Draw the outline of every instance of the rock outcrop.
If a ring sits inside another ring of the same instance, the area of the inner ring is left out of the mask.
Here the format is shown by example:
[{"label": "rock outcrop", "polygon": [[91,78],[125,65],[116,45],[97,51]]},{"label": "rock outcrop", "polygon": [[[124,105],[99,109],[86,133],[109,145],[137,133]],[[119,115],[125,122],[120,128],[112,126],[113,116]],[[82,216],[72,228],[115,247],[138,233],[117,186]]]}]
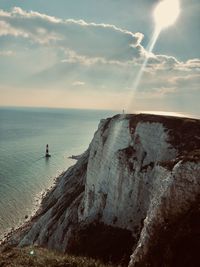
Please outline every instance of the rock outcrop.
[{"label": "rock outcrop", "polygon": [[[19,245],[23,246],[35,244],[64,252],[72,250],[81,252],[87,240],[95,239],[99,248],[107,243],[112,242],[106,253],[112,256],[112,251],[124,247],[120,252],[120,256],[132,253],[129,267],[140,266],[179,266],[183,262],[182,266],[195,266],[196,258],[194,252],[199,243],[200,232],[197,226],[200,222],[199,198],[200,192],[200,121],[193,119],[140,114],[138,115],[119,115],[101,121],[98,129],[87,151],[80,157],[75,165],[69,168],[59,180],[56,186],[46,197],[43,201],[41,210],[28,229],[21,234]],[[193,244],[192,254],[185,258],[181,251],[187,250],[187,241]],[[97,242],[107,232],[107,241],[103,240],[101,244]],[[125,230],[120,236],[114,235],[118,229]],[[183,265],[191,260],[193,261],[193,265]],[[92,256],[98,256],[98,251],[94,250]],[[87,253],[87,246],[85,246],[85,253]],[[183,249],[181,244],[185,244]]]}]

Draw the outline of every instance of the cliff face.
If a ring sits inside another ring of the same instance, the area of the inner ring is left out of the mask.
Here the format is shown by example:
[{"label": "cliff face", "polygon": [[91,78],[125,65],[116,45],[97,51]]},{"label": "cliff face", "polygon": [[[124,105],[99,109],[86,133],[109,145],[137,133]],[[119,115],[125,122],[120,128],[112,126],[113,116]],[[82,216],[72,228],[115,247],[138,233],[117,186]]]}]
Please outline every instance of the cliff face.
[{"label": "cliff face", "polygon": [[[134,247],[129,266],[162,266],[164,259],[170,266],[170,260],[174,261],[172,249],[173,245],[169,241],[171,235],[177,243],[183,236],[181,231],[175,236],[182,221],[182,228],[188,227],[187,235],[193,235],[192,231],[197,229],[191,226],[192,222],[188,219],[193,216],[198,219],[199,214],[196,210],[200,191],[200,121],[191,119],[139,114],[141,115],[119,115],[102,121],[88,149],[70,169],[60,178],[56,187],[47,195],[42,204],[42,208],[29,229],[25,231],[20,241],[21,246],[35,244],[62,251],[78,248],[77,241],[77,231],[81,236],[81,230],[86,235],[93,235],[95,231],[83,230],[91,225],[98,230],[100,236],[104,231],[99,225],[110,227],[108,233],[116,229],[123,229],[127,231],[122,241],[114,246]],[[159,256],[154,252],[159,249]],[[99,238],[97,233],[95,239]],[[192,213],[193,208],[196,213]],[[129,239],[129,244],[125,241]],[[115,239],[114,243],[119,242]]]}]

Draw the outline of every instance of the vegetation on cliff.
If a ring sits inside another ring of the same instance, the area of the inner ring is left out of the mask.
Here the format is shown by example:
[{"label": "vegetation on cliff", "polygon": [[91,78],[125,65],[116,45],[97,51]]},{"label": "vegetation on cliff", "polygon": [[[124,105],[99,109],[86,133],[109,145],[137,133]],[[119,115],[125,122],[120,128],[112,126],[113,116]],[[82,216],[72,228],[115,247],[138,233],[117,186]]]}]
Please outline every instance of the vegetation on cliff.
[{"label": "vegetation on cliff", "polygon": [[92,259],[84,257],[80,257],[76,256],[59,254],[43,248],[31,247],[27,247],[22,249],[16,248],[7,247],[7,248],[0,252],[0,267],[45,267],[101,267],[121,267],[114,265],[106,265],[97,260]]}]

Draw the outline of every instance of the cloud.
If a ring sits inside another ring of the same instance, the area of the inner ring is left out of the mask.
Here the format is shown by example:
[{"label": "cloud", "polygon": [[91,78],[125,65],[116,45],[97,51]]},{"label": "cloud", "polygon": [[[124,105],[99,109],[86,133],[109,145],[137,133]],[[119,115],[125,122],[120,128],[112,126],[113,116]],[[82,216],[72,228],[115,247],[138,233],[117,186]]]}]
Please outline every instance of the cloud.
[{"label": "cloud", "polygon": [[24,38],[28,37],[28,34],[22,30],[18,29],[17,29],[14,27],[13,27],[8,23],[4,21],[1,21],[0,19],[0,36],[2,36],[11,35],[15,37],[19,36],[26,37]]},{"label": "cloud", "polygon": [[180,76],[175,76],[171,78],[170,83],[173,85],[171,86],[176,86],[176,88],[180,88],[181,91],[187,90],[189,92],[193,91],[197,91],[200,92],[199,86],[200,84],[200,74],[190,74],[192,75]]},{"label": "cloud", "polygon": [[148,60],[147,65],[147,69],[158,70],[174,69],[181,64],[176,58],[172,56],[162,55],[151,55]]},{"label": "cloud", "polygon": [[71,84],[74,86],[81,86],[85,85],[85,82],[81,81],[75,81]]},{"label": "cloud", "polygon": [[181,62],[183,63],[179,65],[178,68],[179,69],[185,71],[195,71],[199,72],[200,70],[200,59],[196,58],[195,59],[191,59],[185,62]]},{"label": "cloud", "polygon": [[[9,51],[13,51],[14,44],[17,52],[16,57],[12,57],[14,68],[9,67],[9,71],[0,72],[1,79],[12,75],[12,82],[16,80],[21,82],[20,87],[26,83],[26,87],[39,89],[44,88],[49,90],[53,89],[62,91],[73,90],[72,86],[80,89],[74,91],[100,94],[109,91],[110,95],[122,94],[126,98],[130,97],[131,92],[134,92],[134,82],[143,63],[146,57],[148,57],[148,61],[136,94],[141,98],[164,98],[173,96],[177,97],[191,93],[199,94],[198,88],[200,71],[200,59],[190,59],[183,63],[173,56],[165,55],[157,55],[153,53],[149,55],[142,45],[143,33],[134,33],[109,24],[89,22],[82,20],[69,19],[65,20],[32,11],[28,12],[19,8],[15,8],[8,13],[0,9],[0,36],[3,41],[0,48],[0,56],[9,55]],[[5,67],[2,60],[1,70]],[[27,67],[27,62],[31,63]],[[8,43],[5,42],[8,37]]]},{"label": "cloud", "polygon": [[138,32],[134,33],[124,29],[119,28],[114,25],[102,23],[87,22],[83,20],[66,19],[62,19],[32,11],[28,12],[18,7],[14,7],[9,13],[0,9],[0,36],[11,36],[24,38],[32,44],[32,42],[38,45],[51,47],[57,50],[62,51],[63,55],[61,62],[73,63],[77,62],[84,65],[103,64],[110,64],[119,65],[124,67],[135,66],[140,66],[146,57],[148,57],[148,63],[145,71],[162,71],[175,69],[182,71],[188,71],[200,68],[200,60],[198,59],[189,60],[186,62],[180,62],[174,56],[148,54],[144,47],[142,46],[143,34]]},{"label": "cloud", "polygon": [[0,10],[0,16],[3,17],[10,17],[11,14],[10,13],[3,10]]},{"label": "cloud", "polygon": [[185,65],[191,68],[200,68],[200,59],[196,58],[197,59],[192,59],[187,61]]},{"label": "cloud", "polygon": [[10,50],[3,50],[1,51],[0,49],[0,56],[11,56],[15,55],[15,52]]},{"label": "cloud", "polygon": [[82,20],[77,20],[71,19],[63,20],[59,19],[32,11],[28,12],[16,7],[10,12],[5,12],[0,9],[0,14],[1,28],[0,35],[6,35],[21,36],[25,38],[28,38],[33,41],[40,44],[55,44],[61,48],[73,50],[78,54],[90,57],[102,58],[108,60],[125,61],[135,57],[139,57],[142,50],[141,42],[143,37],[142,33],[134,33],[117,27],[113,25],[106,24],[88,23]]},{"label": "cloud", "polygon": [[173,95],[178,92],[176,87],[171,87],[159,86],[161,87],[156,87],[150,90],[144,91],[142,91],[138,93],[137,92],[137,96],[149,99],[156,99],[154,98],[159,99],[167,97],[165,96]]}]

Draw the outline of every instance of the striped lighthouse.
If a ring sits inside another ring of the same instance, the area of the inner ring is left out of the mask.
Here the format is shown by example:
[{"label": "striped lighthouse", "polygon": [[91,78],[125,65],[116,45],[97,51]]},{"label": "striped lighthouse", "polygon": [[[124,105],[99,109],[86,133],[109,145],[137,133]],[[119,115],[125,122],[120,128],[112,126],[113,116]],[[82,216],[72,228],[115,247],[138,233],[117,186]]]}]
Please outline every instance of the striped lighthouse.
[{"label": "striped lighthouse", "polygon": [[47,143],[46,148],[46,152],[45,157],[47,158],[52,156],[49,154],[49,147]]}]

